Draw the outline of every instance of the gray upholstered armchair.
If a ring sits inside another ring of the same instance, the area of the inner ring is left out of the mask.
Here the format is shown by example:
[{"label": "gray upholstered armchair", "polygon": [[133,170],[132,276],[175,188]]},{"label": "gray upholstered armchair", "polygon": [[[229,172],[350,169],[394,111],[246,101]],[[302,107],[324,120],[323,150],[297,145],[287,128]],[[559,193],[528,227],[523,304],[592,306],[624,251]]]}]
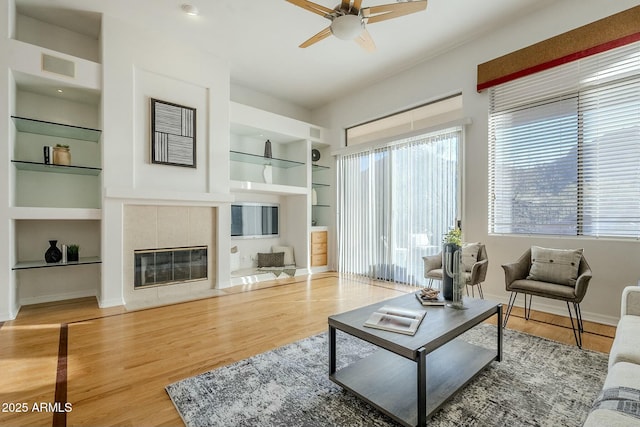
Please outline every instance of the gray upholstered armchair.
[{"label": "gray upholstered armchair", "polygon": [[[472,296],[475,297],[474,286],[478,286],[479,296],[483,299],[482,285],[486,277],[488,266],[488,259],[485,245],[481,244],[470,244],[462,246],[462,252],[463,262],[465,269],[464,276],[467,287],[467,295],[469,294],[468,287],[470,286],[472,290]],[[442,251],[436,255],[423,257],[424,265],[424,277],[430,279],[429,285],[430,287],[434,279],[442,282],[443,276],[442,263]]]},{"label": "gray upholstered armchair", "polygon": [[[586,293],[592,274],[591,270],[581,250],[572,250],[550,249],[533,246],[522,255],[516,262],[502,265],[505,273],[505,280],[506,290],[511,292],[509,303],[505,315],[504,326],[506,326],[518,293],[523,293],[525,297],[524,303],[525,315],[526,320],[530,319],[532,295],[564,301],[566,302],[576,343],[581,349],[583,326],[580,305]],[[576,321],[575,327],[570,304],[573,304]],[[530,298],[527,303],[527,294]]]}]

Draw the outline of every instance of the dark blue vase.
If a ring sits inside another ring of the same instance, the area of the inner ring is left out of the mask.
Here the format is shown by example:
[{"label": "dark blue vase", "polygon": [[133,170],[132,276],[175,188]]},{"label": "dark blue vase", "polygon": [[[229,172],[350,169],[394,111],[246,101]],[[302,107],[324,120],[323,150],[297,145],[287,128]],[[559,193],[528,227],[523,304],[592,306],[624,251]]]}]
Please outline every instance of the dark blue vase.
[{"label": "dark blue vase", "polygon": [[56,263],[60,261],[62,257],[62,253],[60,249],[57,248],[56,243],[57,245],[57,240],[50,240],[49,242],[50,246],[45,253],[45,261],[48,263]]}]

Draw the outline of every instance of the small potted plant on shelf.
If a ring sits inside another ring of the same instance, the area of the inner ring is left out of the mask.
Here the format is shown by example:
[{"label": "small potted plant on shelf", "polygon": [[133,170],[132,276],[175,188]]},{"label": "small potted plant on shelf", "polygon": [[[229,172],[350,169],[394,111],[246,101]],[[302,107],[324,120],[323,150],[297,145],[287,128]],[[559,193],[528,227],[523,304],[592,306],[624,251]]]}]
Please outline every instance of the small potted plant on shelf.
[{"label": "small potted plant on shelf", "polygon": [[69,166],[71,162],[71,157],[69,145],[57,144],[53,149],[53,164],[58,165],[64,165]]},{"label": "small potted plant on shelf", "polygon": [[69,244],[67,248],[67,262],[77,262],[79,259],[79,246],[75,244]]}]

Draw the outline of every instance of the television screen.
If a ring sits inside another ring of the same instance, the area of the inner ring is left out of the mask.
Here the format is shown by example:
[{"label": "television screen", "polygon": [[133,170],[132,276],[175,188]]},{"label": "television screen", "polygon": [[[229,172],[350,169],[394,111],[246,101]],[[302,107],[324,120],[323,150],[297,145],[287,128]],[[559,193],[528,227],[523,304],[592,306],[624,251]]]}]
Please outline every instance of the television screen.
[{"label": "television screen", "polygon": [[279,235],[279,219],[278,214],[279,206],[272,204],[243,203],[241,204],[231,204],[231,237],[275,237]]}]

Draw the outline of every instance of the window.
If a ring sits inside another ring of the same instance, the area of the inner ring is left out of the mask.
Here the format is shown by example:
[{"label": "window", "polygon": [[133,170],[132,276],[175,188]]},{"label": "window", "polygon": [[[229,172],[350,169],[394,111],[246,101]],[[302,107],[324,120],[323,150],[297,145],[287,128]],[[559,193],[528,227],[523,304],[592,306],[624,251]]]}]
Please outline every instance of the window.
[{"label": "window", "polygon": [[587,236],[640,237],[640,42],[589,57],[495,87],[490,90],[489,142],[490,219],[490,233]]},{"label": "window", "polygon": [[459,154],[462,135],[462,128],[453,128],[438,132],[402,139],[392,144],[370,148],[362,151],[338,156],[338,207],[339,271],[373,278],[417,285],[425,284],[422,256],[437,254],[441,249],[442,236],[454,225],[458,213],[460,188],[459,169]]},{"label": "window", "polygon": [[462,117],[462,94],[457,94],[436,101],[364,123],[346,129],[346,145],[351,147],[359,144],[378,143],[383,140],[395,141],[399,135],[411,135],[423,134],[436,127],[452,127],[451,122],[459,121]]}]

